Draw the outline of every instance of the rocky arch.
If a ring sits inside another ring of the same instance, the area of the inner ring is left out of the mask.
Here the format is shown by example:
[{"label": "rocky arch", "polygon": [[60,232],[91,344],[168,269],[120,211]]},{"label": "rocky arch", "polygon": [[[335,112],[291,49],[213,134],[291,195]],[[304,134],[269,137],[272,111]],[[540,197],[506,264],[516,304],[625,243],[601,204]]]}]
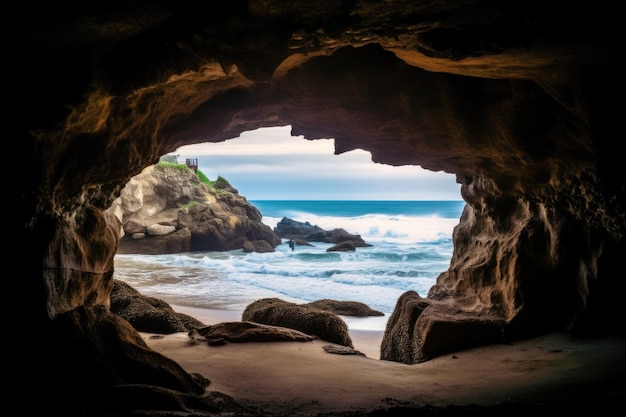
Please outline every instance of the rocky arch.
[{"label": "rocky arch", "polygon": [[455,174],[467,205],[454,236],[454,257],[429,295],[406,294],[398,302],[383,342],[383,358],[412,363],[468,346],[517,339],[563,329],[585,336],[621,332],[624,314],[618,302],[625,285],[617,271],[624,254],[625,190],[615,135],[620,124],[617,109],[604,95],[619,85],[614,17],[592,5],[568,6],[559,13],[531,5],[502,8],[481,0],[468,2],[384,3],[322,2],[318,9],[305,2],[252,1],[223,4],[207,13],[186,2],[134,2],[132,8],[95,2],[89,6],[45,5],[16,13],[17,49],[23,54],[14,60],[19,88],[16,99],[23,117],[10,122],[16,129],[18,156],[29,159],[29,175],[19,189],[19,243],[12,248],[24,261],[16,290],[31,315],[17,322],[46,340],[48,346],[25,371],[53,382],[50,397],[60,404],[83,405],[134,384],[142,387],[145,396],[176,397],[178,402],[203,392],[203,382],[145,346],[135,331],[108,311],[118,224],[103,214],[130,177],[184,144],[225,140],[259,127],[291,124],[294,134],[310,139],[334,137],[337,154],[358,148],[371,152],[374,161],[394,165],[414,165]]}]

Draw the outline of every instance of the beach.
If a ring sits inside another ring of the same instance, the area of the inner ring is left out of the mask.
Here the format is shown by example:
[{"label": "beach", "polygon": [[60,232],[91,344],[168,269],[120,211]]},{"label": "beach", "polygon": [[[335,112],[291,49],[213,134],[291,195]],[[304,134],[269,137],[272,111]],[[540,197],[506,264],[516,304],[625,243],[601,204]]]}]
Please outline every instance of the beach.
[{"label": "beach", "polygon": [[[436,202],[418,201],[413,202],[387,201],[255,201],[263,215],[263,222],[273,229],[284,217],[318,226],[326,230],[341,228],[352,234],[358,234],[369,246],[346,252],[328,251],[336,243],[315,241],[289,248],[287,237],[270,253],[246,253],[240,249],[228,251],[205,251],[157,255],[135,254],[117,254],[115,258],[115,278],[127,283],[145,295],[161,299],[171,304],[218,310],[244,310],[250,303],[263,298],[276,298],[295,303],[306,303],[328,298],[336,300],[361,302],[374,310],[390,315],[399,297],[407,291],[414,291],[424,296],[435,283],[438,275],[449,268],[452,252],[452,232],[460,217],[465,202],[449,201]],[[385,330],[382,322],[376,329]]]},{"label": "beach", "polygon": [[[210,346],[204,343],[193,344],[185,332],[166,335],[141,334],[152,349],[176,361],[188,372],[201,374],[212,381],[206,390],[227,394],[239,402],[264,411],[264,415],[315,416],[329,413],[356,416],[376,410],[388,410],[397,407],[435,407],[439,408],[462,407],[491,407],[522,408],[530,412],[537,407],[578,410],[592,405],[597,412],[624,400],[626,391],[623,373],[626,368],[626,340],[612,337],[597,339],[575,339],[567,333],[556,333],[520,342],[479,347],[445,355],[420,364],[409,365],[378,360],[383,331],[355,329],[349,331],[355,347],[362,355],[341,355],[328,353],[322,348],[330,343],[319,339],[309,342],[267,342],[231,343],[221,346]],[[207,325],[240,320],[240,312],[213,310],[172,305],[174,310],[195,317]]]}]

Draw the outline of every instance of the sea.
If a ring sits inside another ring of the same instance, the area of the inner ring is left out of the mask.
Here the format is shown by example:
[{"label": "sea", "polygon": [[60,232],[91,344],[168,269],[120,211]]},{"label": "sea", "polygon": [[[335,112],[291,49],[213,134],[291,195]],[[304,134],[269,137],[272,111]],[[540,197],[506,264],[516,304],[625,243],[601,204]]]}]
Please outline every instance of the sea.
[{"label": "sea", "polygon": [[341,228],[352,234],[358,234],[371,247],[358,247],[355,252],[326,252],[333,244],[311,242],[311,246],[297,245],[292,251],[286,238],[272,253],[246,253],[241,250],[217,252],[195,252],[159,255],[116,254],[114,278],[126,282],[144,295],[159,298],[173,305],[205,309],[241,312],[251,303],[262,298],[276,298],[295,303],[305,303],[322,299],[361,302],[385,315],[366,319],[344,318],[351,329],[384,330],[388,318],[393,311],[398,298],[404,293],[412,290],[425,297],[440,274],[448,269],[453,251],[452,236],[453,228],[458,224],[465,201],[428,201],[248,200],[261,212],[263,223],[274,228],[284,217],[318,226],[326,230]]}]

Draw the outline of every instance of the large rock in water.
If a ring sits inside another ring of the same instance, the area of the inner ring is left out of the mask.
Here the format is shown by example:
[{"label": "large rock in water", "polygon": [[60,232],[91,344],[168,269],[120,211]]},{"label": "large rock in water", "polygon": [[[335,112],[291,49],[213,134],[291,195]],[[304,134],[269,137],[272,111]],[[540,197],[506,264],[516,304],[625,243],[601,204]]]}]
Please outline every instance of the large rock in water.
[{"label": "large rock in water", "polygon": [[121,223],[120,238],[117,253],[157,254],[176,253],[195,251],[223,251],[243,248],[247,252],[259,251],[264,252],[272,252],[281,241],[271,228],[263,223],[261,213],[224,180],[219,180],[213,188],[202,182],[194,171],[183,166],[173,166],[166,164],[158,164],[147,167],[139,174],[131,178],[107,212],[114,214]]},{"label": "large rock in water", "polygon": [[384,316],[384,313],[372,309],[365,303],[353,301],[344,301],[328,299],[323,299],[303,304],[305,306],[314,308],[333,312],[335,314],[340,315],[361,317],[378,316]]},{"label": "large rock in water", "polygon": [[316,225],[311,225],[310,222],[302,222],[283,217],[279,223],[273,229],[276,234],[282,238],[293,239],[298,242],[307,242],[342,243],[351,242],[354,247],[367,247],[372,245],[366,243],[359,235],[351,234],[342,228],[335,228],[331,230],[326,230]]},{"label": "large rock in water", "polygon": [[279,237],[284,238],[305,241],[310,234],[321,232],[327,232],[317,225],[313,225],[309,222],[301,222],[285,217],[283,217],[276,225],[273,230]]}]

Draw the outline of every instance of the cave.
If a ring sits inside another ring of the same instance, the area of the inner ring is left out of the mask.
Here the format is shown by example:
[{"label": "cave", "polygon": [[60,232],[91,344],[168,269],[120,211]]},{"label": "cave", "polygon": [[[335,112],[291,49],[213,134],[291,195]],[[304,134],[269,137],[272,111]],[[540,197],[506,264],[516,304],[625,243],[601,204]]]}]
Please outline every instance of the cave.
[{"label": "cave", "polygon": [[[256,128],[292,125],[292,134],[310,140],[334,137],[336,155],[358,148],[370,152],[374,162],[397,166],[412,165],[456,175],[466,207],[454,234],[454,251],[449,269],[441,274],[428,295],[402,297],[392,318],[398,328],[384,340],[389,360],[414,363],[466,347],[499,342],[502,334],[512,341],[563,330],[581,338],[624,336],[624,311],[620,302],[626,286],[620,264],[626,254],[626,188],[621,167],[620,127],[619,12],[601,2],[565,3],[466,1],[387,2],[242,0],[201,7],[196,2],[160,0],[129,2],[23,2],[11,16],[11,78],[18,76],[8,105],[19,107],[8,131],[18,133],[10,158],[22,173],[19,184],[17,246],[10,242],[10,258],[20,259],[20,278],[11,278],[22,312],[17,321],[29,347],[18,346],[12,356],[25,363],[11,382],[24,395],[34,384],[50,387],[40,394],[26,394],[45,400],[50,416],[61,409],[66,415],[132,415],[127,407],[179,410],[186,403],[213,416],[226,402],[208,404],[202,400],[205,385],[174,362],[145,347],[137,331],[109,311],[119,224],[103,214],[131,177],[183,145],[229,140]],[[125,410],[116,410],[113,399],[125,399]]]}]

